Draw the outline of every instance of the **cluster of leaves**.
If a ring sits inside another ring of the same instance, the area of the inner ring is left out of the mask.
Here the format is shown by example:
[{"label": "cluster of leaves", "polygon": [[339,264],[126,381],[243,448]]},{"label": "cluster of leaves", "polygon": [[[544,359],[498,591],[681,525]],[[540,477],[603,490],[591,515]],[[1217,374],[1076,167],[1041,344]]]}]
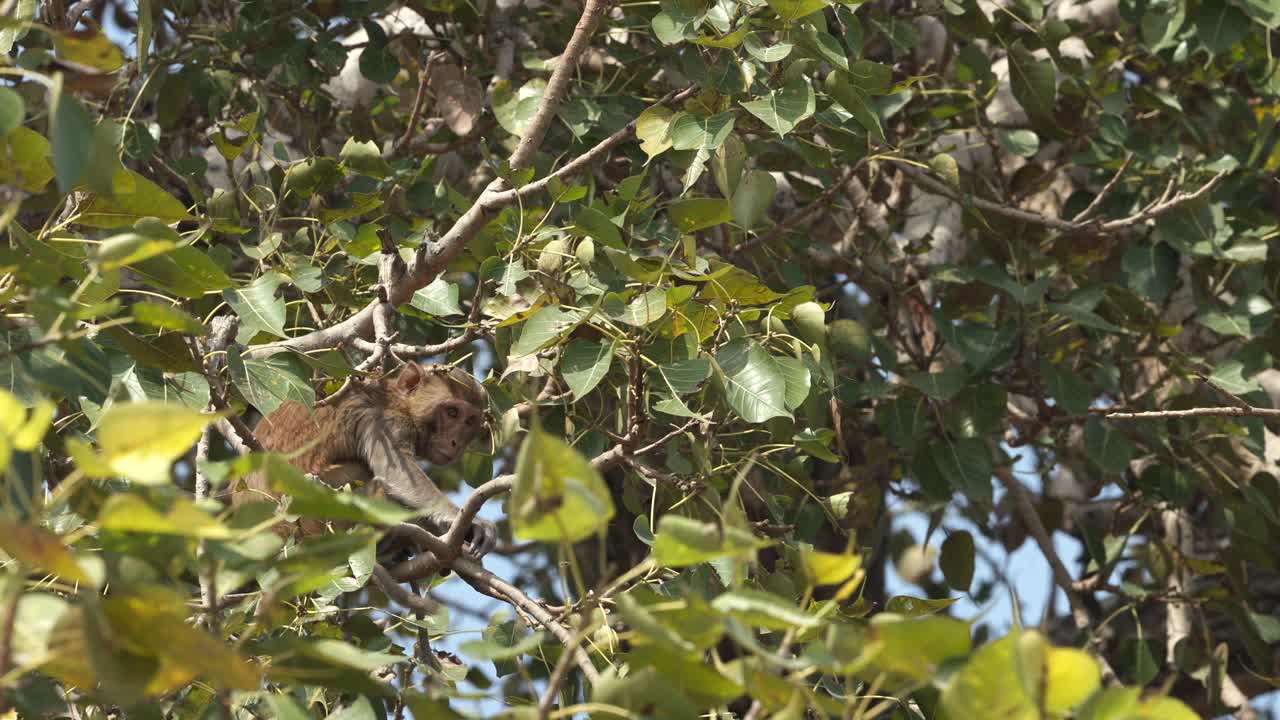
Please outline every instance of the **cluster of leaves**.
[{"label": "cluster of leaves", "polygon": [[[1258,574],[1275,569],[1269,549],[1280,531],[1280,483],[1262,464],[1270,431],[1256,416],[1122,424],[1092,411],[1270,403],[1258,380],[1280,348],[1275,318],[1280,76],[1271,49],[1280,9],[1268,0],[1120,2],[1109,19],[1065,17],[1029,0],[994,9],[970,0],[936,4],[815,0],[666,0],[609,9],[531,166],[502,161],[533,128],[579,13],[573,4],[512,8],[431,1],[394,11],[381,1],[197,3],[97,3],[130,29],[127,54],[107,33],[72,28],[59,5],[20,0],[0,25],[0,385],[1,549],[11,560],[0,580],[0,692],[26,716],[112,705],[185,718],[220,711],[279,717],[412,711],[416,718],[450,717],[463,678],[526,705],[550,679],[563,705],[606,716],[1055,717],[1107,720],[1195,717],[1180,700],[1102,682],[1105,665],[1133,686],[1190,679],[1182,698],[1216,708],[1222,683],[1242,668],[1266,676],[1279,630]],[[404,617],[369,585],[378,530],[406,516],[386,503],[313,485],[277,455],[236,455],[216,435],[196,461],[190,450],[216,416],[267,414],[287,400],[310,406],[361,370],[350,342],[264,353],[264,346],[336,325],[370,303],[388,249],[408,260],[469,212],[492,177],[518,192],[428,283],[408,288],[393,327],[405,359],[460,332],[481,339],[445,358],[489,368],[494,444],[433,478],[477,486],[514,462],[509,530],[525,547],[512,583],[563,606],[560,635],[516,609],[500,612],[458,658],[427,653],[422,639],[450,628],[449,616]],[[1076,534],[1105,612],[1055,633],[991,627],[948,616],[961,593],[984,604],[1006,583],[984,555],[1018,548],[1039,530]],[[225,509],[191,479],[220,488],[257,469],[290,501]],[[1074,485],[1073,495],[1044,494],[1029,515],[992,478],[1012,483],[1017,453],[1045,478]],[[1204,631],[1178,639],[1177,663],[1156,663],[1168,604],[1190,599]],[[361,528],[295,542],[270,532],[281,516],[357,522]],[[1193,514],[1206,542],[1192,553],[1152,529],[1166,511]],[[209,352],[207,321],[231,313],[240,322],[228,348]],[[890,559],[924,597],[887,597],[880,579]],[[1124,500],[1103,520],[1071,503],[1105,491]],[[895,528],[886,509],[924,511],[926,538]],[[558,175],[537,193],[520,191],[588,151],[587,173]],[[572,672],[566,636],[582,644],[600,677]],[[1123,615],[1138,639],[1108,642],[1107,623]],[[944,535],[939,569],[926,545]],[[948,197],[945,212],[915,204]]]}]

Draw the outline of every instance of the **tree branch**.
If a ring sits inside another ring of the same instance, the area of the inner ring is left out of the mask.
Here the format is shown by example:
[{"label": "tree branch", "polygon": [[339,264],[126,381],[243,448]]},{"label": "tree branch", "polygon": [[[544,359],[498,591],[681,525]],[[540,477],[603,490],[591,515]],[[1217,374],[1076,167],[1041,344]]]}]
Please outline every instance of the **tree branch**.
[{"label": "tree branch", "polygon": [[[1079,593],[1074,586],[1070,575],[1055,549],[1050,536],[1039,516],[1026,489],[1007,466],[996,469],[995,474],[1014,499],[1017,511],[1049,564],[1054,582],[1064,593],[1067,598],[1075,627],[1082,632],[1087,632],[1091,629],[1092,621]],[[1104,681],[1113,682],[1118,678],[1106,659],[1099,653],[1093,653],[1095,659],[1100,663]]]},{"label": "tree branch", "polygon": [[[550,176],[515,189],[509,189],[501,178],[491,181],[470,208],[464,212],[439,241],[420,246],[407,271],[391,289],[389,301],[397,307],[411,299],[414,293],[434,280],[462,250],[502,208],[521,198],[543,191],[553,178],[562,179],[589,169],[597,158],[627,138],[634,132],[635,120]],[[334,347],[340,342],[359,337],[368,339],[373,329],[373,316],[378,304],[377,300],[338,324],[293,338],[252,348],[246,351],[246,356],[265,357],[289,350],[308,352]],[[581,21],[563,56],[565,64],[558,67],[542,99],[538,114],[547,106],[558,106],[567,87],[567,79],[555,84],[556,75],[572,73],[592,28]],[[516,152],[527,147],[536,148],[542,141],[550,122],[548,114],[547,126],[529,128]],[[667,95],[661,102],[673,102],[691,95],[697,90],[693,87]],[[586,8],[598,16],[606,3],[594,0]],[[513,154],[511,165],[518,168],[519,155]]]},{"label": "tree branch", "polygon": [[1219,172],[1197,190],[1178,194],[1165,198],[1139,212],[1125,218],[1110,221],[1080,220],[1069,221],[1005,205],[973,195],[963,197],[953,188],[934,178],[917,166],[900,161],[898,167],[915,182],[931,193],[941,195],[955,202],[1023,222],[1050,228],[1065,233],[1086,231],[1105,234],[1121,232],[1206,196],[1227,176],[1227,171]]},{"label": "tree branch", "polygon": [[1106,419],[1117,420],[1131,420],[1162,419],[1196,417],[1256,417],[1276,419],[1280,417],[1280,409],[1249,407],[1206,407],[1172,410],[1133,412],[1108,412],[1103,415]]},{"label": "tree branch", "polygon": [[608,4],[607,0],[587,0],[575,29],[545,89],[542,101],[509,161],[512,170],[519,170],[530,166],[536,153],[542,142],[559,107],[566,95],[571,77],[576,71],[579,58],[586,49],[600,17]]}]

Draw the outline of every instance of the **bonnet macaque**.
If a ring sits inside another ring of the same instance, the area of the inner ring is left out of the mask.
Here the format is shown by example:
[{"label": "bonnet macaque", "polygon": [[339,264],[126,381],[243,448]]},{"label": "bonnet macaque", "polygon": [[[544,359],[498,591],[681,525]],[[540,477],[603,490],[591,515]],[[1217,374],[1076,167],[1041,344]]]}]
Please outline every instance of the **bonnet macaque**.
[{"label": "bonnet macaque", "polygon": [[[305,472],[315,474],[332,487],[371,480],[363,491],[385,497],[420,513],[415,522],[438,534],[446,532],[460,511],[418,465],[417,458],[424,458],[435,465],[446,465],[460,458],[469,444],[483,428],[486,397],[483,387],[465,371],[447,366],[424,366],[410,361],[395,377],[356,385],[337,402],[310,410],[295,402],[286,402],[258,423],[255,434],[264,449],[286,455],[308,447],[290,462]],[[468,529],[466,551],[477,559],[490,551],[498,541],[494,523],[476,518]],[[258,472],[246,478],[244,487],[233,494],[233,503],[238,504],[274,497],[266,478]],[[322,531],[324,524],[303,518],[297,526],[304,535]]]}]

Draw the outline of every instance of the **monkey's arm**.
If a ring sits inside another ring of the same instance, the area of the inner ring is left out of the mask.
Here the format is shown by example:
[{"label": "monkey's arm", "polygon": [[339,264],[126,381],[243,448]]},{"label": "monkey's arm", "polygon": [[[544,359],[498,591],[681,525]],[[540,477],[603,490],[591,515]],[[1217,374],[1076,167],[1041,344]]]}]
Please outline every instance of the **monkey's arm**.
[{"label": "monkey's arm", "polygon": [[[380,480],[388,495],[394,500],[421,513],[418,522],[439,535],[445,533],[457,517],[459,510],[419,466],[412,454],[396,445],[389,434],[378,423],[367,423],[360,433],[358,446],[360,457],[373,476]],[[476,518],[467,532],[467,553],[477,558],[487,554],[497,544],[497,528],[493,522]]]}]

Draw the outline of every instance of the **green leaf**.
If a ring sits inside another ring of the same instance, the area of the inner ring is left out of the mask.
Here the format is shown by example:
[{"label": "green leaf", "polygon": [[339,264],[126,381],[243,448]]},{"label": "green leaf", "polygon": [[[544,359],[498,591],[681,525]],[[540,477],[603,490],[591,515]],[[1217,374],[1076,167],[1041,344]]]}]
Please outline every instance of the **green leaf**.
[{"label": "green leaf", "polygon": [[761,423],[773,417],[791,417],[786,408],[786,383],[780,367],[766,350],[752,340],[740,338],[720,349],[715,358],[715,363],[723,382],[728,403],[738,415],[748,422]]},{"label": "green leaf", "polygon": [[106,238],[96,249],[95,258],[102,271],[110,271],[168,253],[177,247],[177,242],[167,237],[159,237],[137,233],[127,233]]},{"label": "green leaf", "polygon": [[1125,253],[1123,259],[1123,268],[1127,277],[1128,287],[1136,293],[1156,302],[1162,302],[1177,284],[1178,253],[1165,243],[1134,243]]},{"label": "green leaf", "polygon": [[759,99],[741,103],[743,107],[753,114],[780,136],[785,136],[804,120],[812,116],[816,108],[816,98],[812,87],[804,76],[797,75],[786,83],[780,90],[771,90],[767,96]]},{"label": "green leaf", "polygon": [[993,492],[992,485],[992,464],[991,453],[984,440],[977,438],[962,438],[957,440],[944,440],[930,444],[928,453],[940,473],[951,485],[980,507],[989,509],[992,505]]},{"label": "green leaf", "polygon": [[349,138],[339,154],[339,161],[354,172],[375,178],[384,178],[391,174],[391,168],[383,158],[377,144],[372,141],[359,142],[354,138]]},{"label": "green leaf", "polygon": [[582,313],[575,310],[564,310],[557,306],[541,308],[524,323],[519,339],[512,346],[511,353],[512,357],[519,357],[536,352],[552,344],[572,330],[582,319]]},{"label": "green leaf", "polygon": [[544,432],[536,423],[522,445],[516,466],[516,477],[509,508],[513,535],[522,540],[570,543],[585,539],[604,529],[615,512],[609,490],[599,473],[585,457],[559,439]]},{"label": "green leaf", "polygon": [[233,537],[233,531],[220,523],[211,515],[200,509],[190,500],[180,497],[173,498],[163,512],[157,510],[140,496],[126,493],[119,493],[109,496],[98,513],[97,524],[100,529],[121,532],[134,532],[208,539],[227,539]]},{"label": "green leaf", "polygon": [[1117,474],[1124,473],[1137,451],[1132,443],[1115,428],[1096,419],[1091,419],[1084,426],[1084,445],[1089,458],[1106,472]]},{"label": "green leaf", "polygon": [[[1280,27],[1280,3],[1275,0],[1239,0],[1238,4],[1252,19],[1270,30],[1275,30]],[[1185,3],[1176,3],[1180,9],[1184,7]]]},{"label": "green leaf", "polygon": [[52,152],[50,143],[44,136],[31,129],[20,126],[12,129],[6,136],[0,138],[0,153],[9,160],[0,164],[0,183],[17,185],[30,194],[40,192],[54,177],[55,173],[52,163]]},{"label": "green leaf", "polygon": [[237,314],[241,321],[238,337],[241,342],[247,342],[260,332],[267,332],[277,337],[284,338],[285,305],[283,299],[275,296],[276,291],[281,283],[281,277],[275,272],[267,272],[245,287],[223,290],[223,298]]},{"label": "green leaf", "polygon": [[429,314],[439,317],[445,317],[462,315],[463,311],[459,304],[459,290],[458,286],[445,280],[442,276],[438,276],[430,284],[416,292],[411,300],[411,305],[415,308]]},{"label": "green leaf", "polygon": [[839,82],[847,84],[859,89],[864,93],[871,96],[888,94],[892,88],[892,69],[884,64],[868,60],[858,60],[849,67],[847,73],[839,75]]},{"label": "green leaf", "polygon": [[731,218],[730,208],[727,200],[716,198],[689,198],[672,204],[668,210],[668,214],[673,224],[682,232],[688,233],[729,222]]},{"label": "green leaf", "polygon": [[711,604],[713,609],[732,616],[749,626],[766,628],[776,630],[811,629],[818,627],[822,622],[817,617],[807,614],[793,604],[774,594],[758,590],[743,589],[728,591],[715,598]]},{"label": "green leaf", "polygon": [[611,293],[606,299],[604,306],[604,311],[607,316],[619,322],[636,327],[644,327],[662,318],[667,311],[666,296],[666,291],[661,288],[655,288],[647,292],[636,296],[629,302],[623,305],[620,296]]},{"label": "green leaf", "polygon": [[193,335],[202,335],[205,331],[204,325],[190,315],[174,305],[152,302],[144,302],[131,305],[130,310],[137,322],[162,330],[170,330]]},{"label": "green leaf", "polygon": [[768,0],[768,4],[784,22],[789,23],[809,15],[831,5],[831,0]]},{"label": "green leaf", "polygon": [[[889,613],[880,613],[872,618],[866,633],[867,646],[864,653],[874,668],[895,677],[917,682],[928,682],[944,660],[965,655],[970,648],[970,632],[968,623],[955,619],[938,615],[909,618]],[[973,717],[989,717],[982,713]]]},{"label": "green leaf", "polygon": [[753,558],[757,549],[768,545],[743,528],[705,523],[669,512],[660,519],[653,547],[654,560],[661,566],[674,568],[691,566],[725,557],[744,559]]},{"label": "green leaf", "polygon": [[802,405],[809,394],[811,385],[811,379],[809,370],[802,359],[782,356],[773,358],[785,381],[785,391],[784,400],[786,408],[790,411],[794,411]]},{"label": "green leaf", "polygon": [[163,290],[190,299],[199,298],[207,292],[217,291],[229,287],[232,282],[222,269],[200,250],[191,246],[177,248],[164,255],[147,259],[133,264],[132,269],[150,283]]},{"label": "green leaf", "polygon": [[1238,396],[1261,390],[1261,386],[1256,378],[1245,378],[1244,374],[1245,368],[1242,361],[1231,359],[1222,362],[1216,366],[1208,379],[1214,385],[1231,394]]},{"label": "green leaf", "polygon": [[386,34],[378,24],[369,19],[365,19],[362,23],[368,38],[368,43],[362,52],[359,59],[359,68],[362,75],[375,84],[388,84],[392,82],[400,70],[400,66],[394,54],[388,46],[388,38]]},{"label": "green leaf", "polygon": [[641,142],[641,149],[650,159],[664,152],[672,147],[672,141],[670,136],[674,112],[662,105],[655,105],[647,108],[636,117],[636,136]]},{"label": "green leaf", "polygon": [[12,89],[5,87],[0,87],[0,139],[4,137],[21,125],[25,117],[25,104],[21,96]]},{"label": "green leaf", "polygon": [[37,0],[18,0],[11,11],[12,24],[0,25],[0,55],[8,55],[16,41],[24,38],[30,28],[25,24],[35,19],[37,7]]},{"label": "green leaf", "polygon": [[1040,149],[1040,140],[1034,131],[1025,129],[1014,130],[998,129],[997,135],[1002,146],[1005,150],[1015,155],[1029,158],[1034,156]]},{"label": "green leaf", "polygon": [[493,90],[490,99],[491,106],[500,125],[508,132],[518,137],[524,135],[536,112],[546,88],[546,81],[540,78],[534,78],[527,82],[517,90],[513,90],[509,81],[500,81]]},{"label": "green leaf", "polygon": [[92,150],[93,124],[88,114],[80,103],[68,93],[63,92],[56,95],[50,107],[50,135],[52,139],[52,158],[60,193],[68,193],[81,180]]},{"label": "green leaf", "polygon": [[972,582],[975,564],[975,544],[971,533],[962,530],[951,533],[942,544],[939,564],[948,585],[959,592],[968,592]]},{"label": "green leaf", "polygon": [[560,371],[576,400],[581,400],[608,374],[616,348],[613,342],[604,343],[580,339],[575,339],[566,346],[559,365]]},{"label": "green leaf", "polygon": [[1015,98],[1027,113],[1036,129],[1043,133],[1047,130],[1052,132],[1055,127],[1056,85],[1056,77],[1052,59],[1036,60],[1029,51],[1017,43],[1009,51],[1009,74],[1011,89]]},{"label": "green leaf", "polygon": [[810,56],[817,60],[826,62],[837,68],[847,71],[851,67],[842,45],[831,35],[808,24],[804,24],[795,31],[793,35]]},{"label": "green leaf", "polygon": [[235,387],[244,395],[245,399],[266,417],[286,401],[293,401],[310,408],[315,402],[315,392],[309,380],[311,373],[305,365],[295,357],[287,355],[275,355],[265,359],[243,358],[238,348],[233,345],[228,351],[228,364]]},{"label": "green leaf", "polygon": [[848,74],[836,71],[828,74],[824,82],[824,90],[861,125],[877,139],[883,141],[885,137],[879,116],[871,104],[870,99],[865,91],[854,85]]},{"label": "green leaf", "polygon": [[728,111],[703,118],[683,111],[675,116],[670,126],[670,140],[674,150],[695,150],[702,149],[713,151],[719,147],[732,132],[734,125],[734,112]]},{"label": "green leaf", "polygon": [[309,480],[302,472],[278,455],[259,455],[255,458],[274,491],[289,497],[288,513],[317,519],[358,522],[363,524],[386,525],[407,521],[415,515],[413,511],[391,501],[360,493],[346,492],[333,489],[322,483]]},{"label": "green leaf", "polygon": [[105,460],[112,471],[133,481],[145,484],[165,484],[170,482],[170,466],[191,448],[205,428],[215,420],[215,416],[201,413],[182,406],[153,402],[114,404],[100,419],[97,430],[97,438]]},{"label": "green leaf", "polygon": [[575,228],[575,233],[581,236],[589,237],[605,246],[620,250],[625,248],[619,228],[611,219],[598,209],[591,207],[583,207],[574,218]]},{"label": "green leaf", "polygon": [[138,27],[136,41],[136,51],[139,68],[144,68],[148,65],[149,54],[154,28],[154,20],[151,0],[138,0],[137,13]]},{"label": "green leaf", "polygon": [[942,402],[948,401],[963,389],[967,374],[962,367],[949,367],[938,373],[912,373],[906,376],[906,382],[919,389],[932,399]]},{"label": "green leaf", "polygon": [[744,45],[749,54],[754,58],[765,63],[777,62],[786,58],[795,46],[791,43],[779,42],[769,46],[764,45],[763,41],[757,33],[751,32],[744,37]]},{"label": "green leaf", "polygon": [[99,228],[114,228],[132,225],[142,218],[155,218],[167,225],[193,219],[181,202],[158,185],[137,173],[119,166],[112,177],[112,197],[96,195],[76,220],[79,224]]},{"label": "green leaf", "polygon": [[757,225],[766,215],[776,193],[777,184],[772,174],[759,170],[752,170],[743,175],[731,199],[731,213],[733,221],[744,229],[750,229]]},{"label": "green leaf", "polygon": [[1250,20],[1242,11],[1222,0],[1205,0],[1201,5],[1195,20],[1197,36],[1203,46],[1212,56],[1227,52],[1244,39],[1250,27]]}]

